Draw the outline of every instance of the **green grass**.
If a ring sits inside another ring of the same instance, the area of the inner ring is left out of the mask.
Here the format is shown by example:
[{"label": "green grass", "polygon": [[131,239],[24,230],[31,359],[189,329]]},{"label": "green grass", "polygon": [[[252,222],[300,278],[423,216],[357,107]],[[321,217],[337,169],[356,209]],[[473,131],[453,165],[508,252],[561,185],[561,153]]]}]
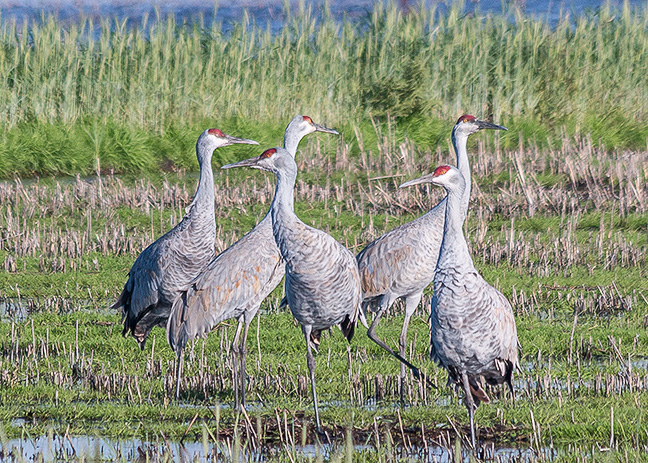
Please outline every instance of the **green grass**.
[{"label": "green grass", "polygon": [[[648,309],[645,262],[648,240],[644,181],[645,152],[635,152],[619,165],[618,153],[567,144],[559,151],[488,151],[479,143],[470,147],[475,186],[466,231],[478,270],[507,296],[514,306],[523,354],[515,408],[508,398],[495,394],[493,403],[479,408],[476,421],[498,445],[557,449],[556,461],[573,461],[583,453],[601,461],[642,450],[647,443],[642,404],[646,402],[648,343],[645,332]],[[1,298],[13,304],[19,299],[29,314],[27,319],[5,317],[0,329],[0,422],[8,436],[59,434],[97,434],[125,440],[141,434],[179,440],[196,417],[187,439],[200,440],[205,432],[233,433],[234,428],[252,446],[241,416],[230,410],[233,399],[229,345],[234,335],[234,323],[225,324],[194,345],[187,357],[182,403],[173,402],[174,356],[161,329],[155,328],[143,353],[131,339],[122,339],[119,315],[106,310],[119,292],[134,258],[145,246],[180,220],[196,186],[196,175],[161,173],[144,178],[103,175],[100,187],[98,178],[0,182],[0,264],[10,271],[0,272]],[[367,442],[372,448],[351,454],[357,460],[378,461],[403,449],[400,421],[408,437],[419,443],[422,430],[447,449],[446,433],[467,433],[467,416],[458,396],[446,386],[446,373],[427,359],[428,328],[426,312],[420,311],[409,327],[412,358],[440,388],[423,390],[413,378],[407,378],[407,407],[399,407],[398,364],[367,339],[361,327],[350,346],[337,331],[324,335],[317,361],[317,377],[322,419],[340,446],[349,427],[356,444]],[[418,216],[441,196],[432,188],[397,190],[398,183],[426,171],[449,154],[420,152],[420,162],[407,150],[398,158],[389,147],[397,145],[397,135],[376,132],[381,155],[351,157],[351,147],[340,144],[330,151],[330,137],[312,136],[305,140],[297,159],[302,167],[296,195],[296,212],[305,222],[326,230],[357,252],[373,237]],[[288,422],[294,439],[311,435],[313,415],[302,336],[289,314],[276,310],[282,293],[279,287],[262,306],[259,334],[253,322],[248,344],[249,416],[254,428],[258,420],[269,444],[288,445],[278,434],[277,419]],[[216,172],[218,245],[221,250],[251,228],[267,211],[274,183],[265,173],[241,170]],[[511,158],[520,154],[537,202],[534,217],[529,216]],[[402,307],[398,304],[394,314],[382,321],[378,332],[394,346],[400,331]],[[610,444],[610,413],[614,413],[615,447],[610,453],[595,450]],[[299,455],[280,451],[276,458],[299,460]],[[377,437],[384,443],[393,437],[393,448],[375,447]],[[430,288],[423,305],[429,307]]]},{"label": "green grass", "polygon": [[292,14],[283,29],[272,35],[264,25],[240,23],[224,34],[221,24],[177,24],[173,17],[160,21],[145,21],[138,27],[126,28],[124,24],[107,19],[96,25],[90,18],[64,24],[52,16],[26,25],[28,33],[9,21],[2,22],[0,36],[0,177],[94,173],[97,156],[103,169],[119,172],[153,172],[160,168],[197,168],[191,148],[201,130],[215,125],[229,133],[258,139],[262,145],[276,145],[287,122],[295,113],[305,113],[340,130],[357,155],[356,129],[367,148],[375,152],[379,142],[372,124],[391,131],[399,142],[407,138],[426,150],[445,145],[452,122],[463,113],[473,113],[510,127],[497,142],[511,149],[521,142],[529,146],[554,147],[561,145],[564,137],[588,137],[607,148],[645,148],[648,130],[643,122],[648,114],[648,63],[648,14],[645,9],[613,11],[606,7],[573,20],[565,17],[553,28],[541,21],[525,17],[513,9],[503,14],[462,15],[458,3],[445,15],[437,15],[434,8],[404,15],[394,6],[374,10],[356,22],[336,22],[326,14],[318,21],[310,9]]},{"label": "green grass", "polygon": [[[500,395],[477,411],[478,425],[499,445],[558,450],[554,461],[645,461],[646,438],[648,285],[648,209],[646,131],[647,12],[600,10],[569,25],[566,19],[553,29],[536,20],[507,15],[463,17],[456,8],[442,18],[427,12],[405,15],[391,7],[371,13],[359,24],[314,21],[309,12],[299,12],[274,36],[258,25],[239,25],[225,36],[217,25],[176,25],[172,19],[130,30],[105,24],[96,39],[90,21],[62,26],[55,18],[29,25],[31,36],[4,22],[0,36],[0,176],[46,176],[0,183],[0,302],[21,305],[23,312],[2,314],[0,334],[0,439],[48,435],[98,435],[126,439],[138,437],[205,440],[231,456],[238,432],[244,449],[254,444],[244,417],[232,411],[232,373],[228,349],[234,334],[233,323],[218,327],[188,353],[182,404],[173,402],[174,355],[157,327],[142,353],[131,339],[122,339],[119,314],[109,311],[138,252],[180,221],[196,187],[194,143],[200,131],[211,126],[273,146],[281,140],[285,124],[298,112],[341,131],[342,137],[311,135],[300,145],[296,212],[305,222],[327,231],[355,252],[381,233],[417,217],[443,195],[432,186],[399,190],[398,185],[455,158],[447,142],[455,117],[467,111],[509,126],[510,132],[475,135],[469,146],[474,188],[465,230],[477,268],[514,306],[523,355],[515,405]],[[398,364],[367,339],[361,327],[350,346],[337,331],[324,335],[316,367],[322,418],[335,440],[327,461],[387,461],[403,459],[403,432],[418,445],[423,430],[446,450],[453,447],[455,431],[467,432],[467,414],[457,395],[445,386],[446,374],[427,359],[429,331],[423,309],[409,327],[412,361],[422,366],[440,390],[422,388],[407,377],[407,407],[399,407]],[[253,429],[259,423],[272,449],[269,461],[307,461],[291,448],[290,440],[312,439],[312,409],[303,340],[289,313],[278,311],[280,287],[263,304],[259,332],[253,322],[248,344],[249,414]],[[222,250],[249,230],[267,212],[275,181],[264,172],[215,171],[217,248]],[[259,153],[258,147],[234,147],[215,152],[214,167]],[[393,346],[399,335],[403,308],[381,321],[379,333]],[[350,428],[354,443],[371,447],[345,453]],[[615,440],[610,452],[611,417]],[[289,438],[277,433],[290,427]]]}]

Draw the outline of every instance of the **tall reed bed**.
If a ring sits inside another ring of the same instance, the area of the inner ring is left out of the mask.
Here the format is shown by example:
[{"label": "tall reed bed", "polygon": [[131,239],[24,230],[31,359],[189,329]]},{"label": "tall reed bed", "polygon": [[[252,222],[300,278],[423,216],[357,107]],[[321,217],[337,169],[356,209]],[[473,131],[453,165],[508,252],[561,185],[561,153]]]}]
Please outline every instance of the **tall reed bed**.
[{"label": "tall reed bed", "polygon": [[648,130],[642,122],[648,113],[648,12],[624,7],[620,12],[608,8],[574,19],[565,16],[555,28],[512,9],[503,15],[463,15],[459,2],[446,14],[439,14],[434,7],[404,13],[394,6],[376,9],[361,20],[337,22],[323,11],[313,12],[309,6],[289,15],[285,26],[273,34],[267,26],[250,22],[247,16],[225,32],[220,22],[178,24],[173,17],[157,20],[144,19],[136,28],[119,21],[83,19],[68,25],[52,17],[19,25],[5,20],[0,28],[0,175],[90,172],[100,166],[130,172],[153,170],[164,164],[196,167],[191,156],[182,155],[193,139],[183,134],[218,123],[223,129],[245,131],[265,142],[278,139],[286,121],[296,113],[306,113],[353,133],[355,127],[361,134],[372,134],[370,118],[383,125],[389,116],[395,118],[398,134],[408,134],[418,144],[431,148],[443,142],[446,128],[442,123],[468,111],[504,123],[513,130],[502,139],[506,146],[517,145],[520,135],[528,144],[559,144],[562,133],[588,134],[608,147],[645,147]]}]

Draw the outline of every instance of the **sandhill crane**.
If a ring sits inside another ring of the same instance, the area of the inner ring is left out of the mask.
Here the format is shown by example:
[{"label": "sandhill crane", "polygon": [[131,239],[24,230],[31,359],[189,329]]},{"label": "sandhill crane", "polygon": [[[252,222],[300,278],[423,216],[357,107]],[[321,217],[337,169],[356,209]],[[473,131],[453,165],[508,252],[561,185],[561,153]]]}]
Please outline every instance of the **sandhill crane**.
[{"label": "sandhill crane", "polygon": [[312,351],[317,349],[322,331],[338,324],[348,340],[352,339],[361,304],[361,289],[357,266],[352,253],[327,233],[304,224],[295,214],[293,192],[297,174],[297,165],[289,152],[281,148],[272,148],[263,152],[260,156],[228,165],[222,168],[242,167],[246,166],[273,172],[277,178],[275,194],[270,210],[274,237],[285,262],[286,270],[285,290],[287,302],[294,316],[301,325],[307,348],[307,363],[309,370],[317,431],[321,432],[315,384],[315,362]]},{"label": "sandhill crane", "polygon": [[498,385],[506,382],[513,394],[513,371],[519,368],[518,354],[519,344],[513,310],[505,296],[485,281],[475,268],[463,232],[465,217],[463,210],[464,194],[467,184],[459,170],[449,166],[440,166],[433,173],[405,183],[401,187],[424,183],[430,183],[444,187],[447,191],[444,231],[433,283],[434,292],[431,304],[431,358],[448,371],[449,380],[462,387],[465,393],[464,398],[470,421],[472,447],[476,448],[476,430],[474,420],[474,411],[481,401],[487,403],[491,401],[482,387],[482,377],[491,385]]},{"label": "sandhill crane", "polygon": [[[413,221],[400,226],[388,232],[367,245],[357,256],[363,291],[363,313],[369,308],[376,312],[368,333],[368,337],[401,361],[401,377],[404,378],[406,366],[410,368],[417,379],[421,378],[419,369],[405,359],[408,325],[422,297],[424,289],[432,282],[442,238],[446,203],[445,198],[424,215]],[[452,131],[452,140],[456,154],[457,166],[466,179],[466,186],[461,201],[461,213],[464,218],[469,204],[471,173],[466,147],[468,136],[482,129],[508,130],[505,127],[478,120],[472,115],[463,115],[458,120]],[[382,315],[399,298],[405,298],[405,316],[399,342],[399,354],[395,353],[376,333],[376,328]],[[401,400],[403,400],[405,388],[401,387]]]},{"label": "sandhill crane", "polygon": [[[284,276],[284,265],[273,235],[271,214],[269,213],[247,234],[209,262],[203,271],[188,286],[174,304],[167,326],[167,339],[177,356],[176,387],[176,399],[179,398],[184,348],[189,341],[208,334],[218,323],[231,318],[238,319],[238,326],[232,345],[232,350],[236,357],[234,364],[234,382],[235,406],[245,405],[245,394],[246,342],[249,326],[264,299],[274,290]],[[298,115],[294,117],[285,130],[284,146],[293,158],[299,143],[305,135],[315,132],[338,134],[335,130],[314,123],[310,117]]]},{"label": "sandhill crane", "polygon": [[121,294],[111,308],[116,309],[123,307],[123,333],[124,337],[130,332],[143,350],[150,330],[155,326],[165,326],[173,303],[181,288],[185,287],[213,257],[216,228],[215,221],[213,173],[211,163],[214,149],[234,144],[258,144],[256,141],[229,136],[217,129],[208,129],[201,134],[196,144],[196,153],[200,168],[199,182],[194,198],[181,222],[145,249],[135,260]]}]

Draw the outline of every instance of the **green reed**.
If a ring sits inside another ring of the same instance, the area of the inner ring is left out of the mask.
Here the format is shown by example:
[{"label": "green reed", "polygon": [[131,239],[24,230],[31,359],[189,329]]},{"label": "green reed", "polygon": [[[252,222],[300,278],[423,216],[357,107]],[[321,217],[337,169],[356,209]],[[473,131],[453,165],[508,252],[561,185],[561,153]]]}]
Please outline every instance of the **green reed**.
[{"label": "green reed", "polygon": [[51,16],[20,24],[4,20],[0,29],[0,142],[1,176],[92,172],[99,157],[101,167],[124,172],[152,171],[164,165],[195,166],[191,158],[178,159],[178,143],[188,147],[199,131],[213,125],[276,144],[287,120],[297,113],[305,113],[340,128],[353,141],[356,129],[363,134],[372,134],[371,120],[381,125],[393,117],[398,133],[425,147],[436,147],[447,139],[445,124],[467,111],[503,123],[512,130],[502,138],[505,146],[517,146],[521,137],[527,145],[556,145],[563,135],[591,135],[595,143],[601,142],[607,147],[645,147],[648,130],[642,122],[648,113],[648,12],[624,7],[620,12],[606,7],[575,19],[564,16],[554,28],[511,7],[503,14],[464,15],[458,2],[443,16],[433,8],[405,14],[396,7],[377,8],[361,20],[337,22],[325,12],[304,7],[290,14],[284,27],[275,33],[246,17],[227,28],[217,21],[208,25],[201,19],[191,24],[178,24],[173,16],[154,20],[145,17],[137,27],[127,27],[126,21],[85,19],[65,24]]}]

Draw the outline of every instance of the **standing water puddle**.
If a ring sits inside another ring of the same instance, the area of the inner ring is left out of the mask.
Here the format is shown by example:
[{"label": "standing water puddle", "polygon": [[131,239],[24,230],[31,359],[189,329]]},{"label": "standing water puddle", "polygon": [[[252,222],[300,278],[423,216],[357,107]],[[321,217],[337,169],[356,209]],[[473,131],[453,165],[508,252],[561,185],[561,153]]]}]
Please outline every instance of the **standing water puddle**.
[{"label": "standing water puddle", "polygon": [[[119,440],[88,436],[63,437],[52,434],[35,438],[9,440],[0,445],[0,461],[146,461],[150,462],[165,461],[194,462],[221,461],[271,461],[288,458],[293,461],[321,459],[327,460],[345,456],[350,451],[368,456],[373,454],[405,461],[416,461],[446,463],[458,461],[452,450],[440,446],[412,447],[408,449],[398,446],[378,450],[371,446],[356,445],[351,448],[345,443],[318,446],[312,445],[290,447],[276,444],[264,445],[261,450],[250,450],[249,446],[241,447],[231,440],[221,442],[215,447],[212,442],[186,442],[182,444],[176,441],[168,441],[161,438],[156,441],[133,439]],[[551,460],[555,456],[555,452],[549,449],[542,449],[543,456],[528,448],[497,447],[492,444],[486,444],[484,450],[484,459],[502,462],[531,462],[541,460]],[[464,452],[460,461],[470,462],[470,456]]]}]

